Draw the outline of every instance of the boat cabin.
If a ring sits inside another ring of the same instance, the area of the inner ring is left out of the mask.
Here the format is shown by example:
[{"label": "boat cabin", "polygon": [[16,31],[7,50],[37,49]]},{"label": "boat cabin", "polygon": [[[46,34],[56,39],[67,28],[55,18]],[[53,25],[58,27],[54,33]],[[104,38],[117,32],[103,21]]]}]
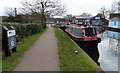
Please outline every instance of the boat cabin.
[{"label": "boat cabin", "polygon": [[72,25],[68,25],[68,26],[65,31],[74,38],[77,39],[79,39],[81,41],[88,41],[97,40],[98,39],[97,35],[96,28],[92,26],[86,26]]}]

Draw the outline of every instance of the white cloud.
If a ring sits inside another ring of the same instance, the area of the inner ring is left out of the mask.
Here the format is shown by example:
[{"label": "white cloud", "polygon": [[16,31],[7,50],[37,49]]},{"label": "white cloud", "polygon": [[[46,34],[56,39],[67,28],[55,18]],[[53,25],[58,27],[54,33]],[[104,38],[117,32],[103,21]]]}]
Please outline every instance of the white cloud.
[{"label": "white cloud", "polygon": [[105,9],[110,9],[111,7],[112,2],[116,1],[114,0],[103,0],[105,1],[101,0],[61,0],[62,3],[66,4],[68,12],[69,13],[74,14],[75,15],[80,14],[84,12],[93,13],[91,14],[96,15],[99,11],[101,6],[105,6],[107,8]]},{"label": "white cloud", "polygon": [[0,3],[0,15],[5,15],[4,11],[5,9],[5,7],[17,8],[21,7],[20,1],[22,0],[1,0]]},{"label": "white cloud", "polygon": [[20,1],[22,0],[1,0],[0,5],[0,7],[20,7]]},{"label": "white cloud", "polygon": [[[110,9],[112,2],[117,1],[115,0],[61,0],[62,3],[65,4],[67,11],[67,13],[74,14],[72,15],[77,15],[82,13],[85,12],[92,13],[94,15],[98,13],[100,9],[101,6],[105,6],[107,8],[105,9]],[[14,9],[14,7],[18,8],[22,6],[21,5],[20,2],[23,0],[1,0],[0,5],[0,15],[3,15],[4,13],[4,7],[13,7]],[[28,0],[31,1],[35,1],[33,0]]]}]

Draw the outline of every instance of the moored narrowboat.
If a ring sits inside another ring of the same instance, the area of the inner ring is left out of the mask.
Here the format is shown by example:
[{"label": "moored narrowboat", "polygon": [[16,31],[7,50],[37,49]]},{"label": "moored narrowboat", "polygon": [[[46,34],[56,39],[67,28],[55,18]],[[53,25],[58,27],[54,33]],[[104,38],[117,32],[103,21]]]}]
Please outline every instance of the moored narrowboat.
[{"label": "moored narrowboat", "polygon": [[91,26],[75,25],[68,25],[65,31],[66,31],[68,35],[70,35],[73,40],[78,41],[86,41],[84,42],[90,41],[94,41],[100,43],[101,41],[101,39],[97,36],[97,32],[95,27]]},{"label": "moored narrowboat", "polygon": [[61,29],[61,30],[65,31],[65,30],[69,24],[70,23],[61,22],[63,23],[58,23],[55,25]]},{"label": "moored narrowboat", "polygon": [[101,37],[100,39],[97,35],[97,31],[95,27],[93,26],[88,25],[90,24],[86,25],[76,24],[71,24],[70,26],[69,24],[65,30],[68,35],[75,41],[77,45],[81,47],[81,49],[82,49],[96,62],[99,66],[100,64],[98,61],[99,57],[99,53],[97,45],[98,47],[98,43],[102,42],[101,41]]}]

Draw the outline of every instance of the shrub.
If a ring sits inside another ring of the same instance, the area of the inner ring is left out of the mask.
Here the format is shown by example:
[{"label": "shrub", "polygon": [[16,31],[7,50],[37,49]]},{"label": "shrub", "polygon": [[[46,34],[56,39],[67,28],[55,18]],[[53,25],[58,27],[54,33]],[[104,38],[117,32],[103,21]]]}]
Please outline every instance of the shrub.
[{"label": "shrub", "polygon": [[17,36],[16,34],[17,40],[18,41],[20,41],[22,38],[30,36],[34,34],[35,34],[39,33],[42,29],[42,25],[38,24],[25,24],[11,23],[2,23],[2,25],[6,26],[9,30],[10,26],[13,26],[15,28],[16,32]]}]

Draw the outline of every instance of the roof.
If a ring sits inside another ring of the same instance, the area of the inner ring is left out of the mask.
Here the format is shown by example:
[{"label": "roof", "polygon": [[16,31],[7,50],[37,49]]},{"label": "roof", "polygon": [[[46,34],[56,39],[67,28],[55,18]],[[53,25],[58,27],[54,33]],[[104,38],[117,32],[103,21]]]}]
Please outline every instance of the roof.
[{"label": "roof", "polygon": [[68,27],[76,28],[80,29],[89,28],[93,28],[93,26],[84,26],[72,25],[68,25]]},{"label": "roof", "polygon": [[120,13],[114,13],[110,14],[110,15],[109,19],[112,20],[120,20]]},{"label": "roof", "polygon": [[120,13],[112,13],[111,15],[110,13],[110,18],[115,17],[120,17]]},{"label": "roof", "polygon": [[90,19],[93,20],[105,20],[103,21],[107,20],[100,15],[98,13],[97,15]]},{"label": "roof", "polygon": [[77,19],[89,19],[93,17],[87,16],[73,16]]}]

